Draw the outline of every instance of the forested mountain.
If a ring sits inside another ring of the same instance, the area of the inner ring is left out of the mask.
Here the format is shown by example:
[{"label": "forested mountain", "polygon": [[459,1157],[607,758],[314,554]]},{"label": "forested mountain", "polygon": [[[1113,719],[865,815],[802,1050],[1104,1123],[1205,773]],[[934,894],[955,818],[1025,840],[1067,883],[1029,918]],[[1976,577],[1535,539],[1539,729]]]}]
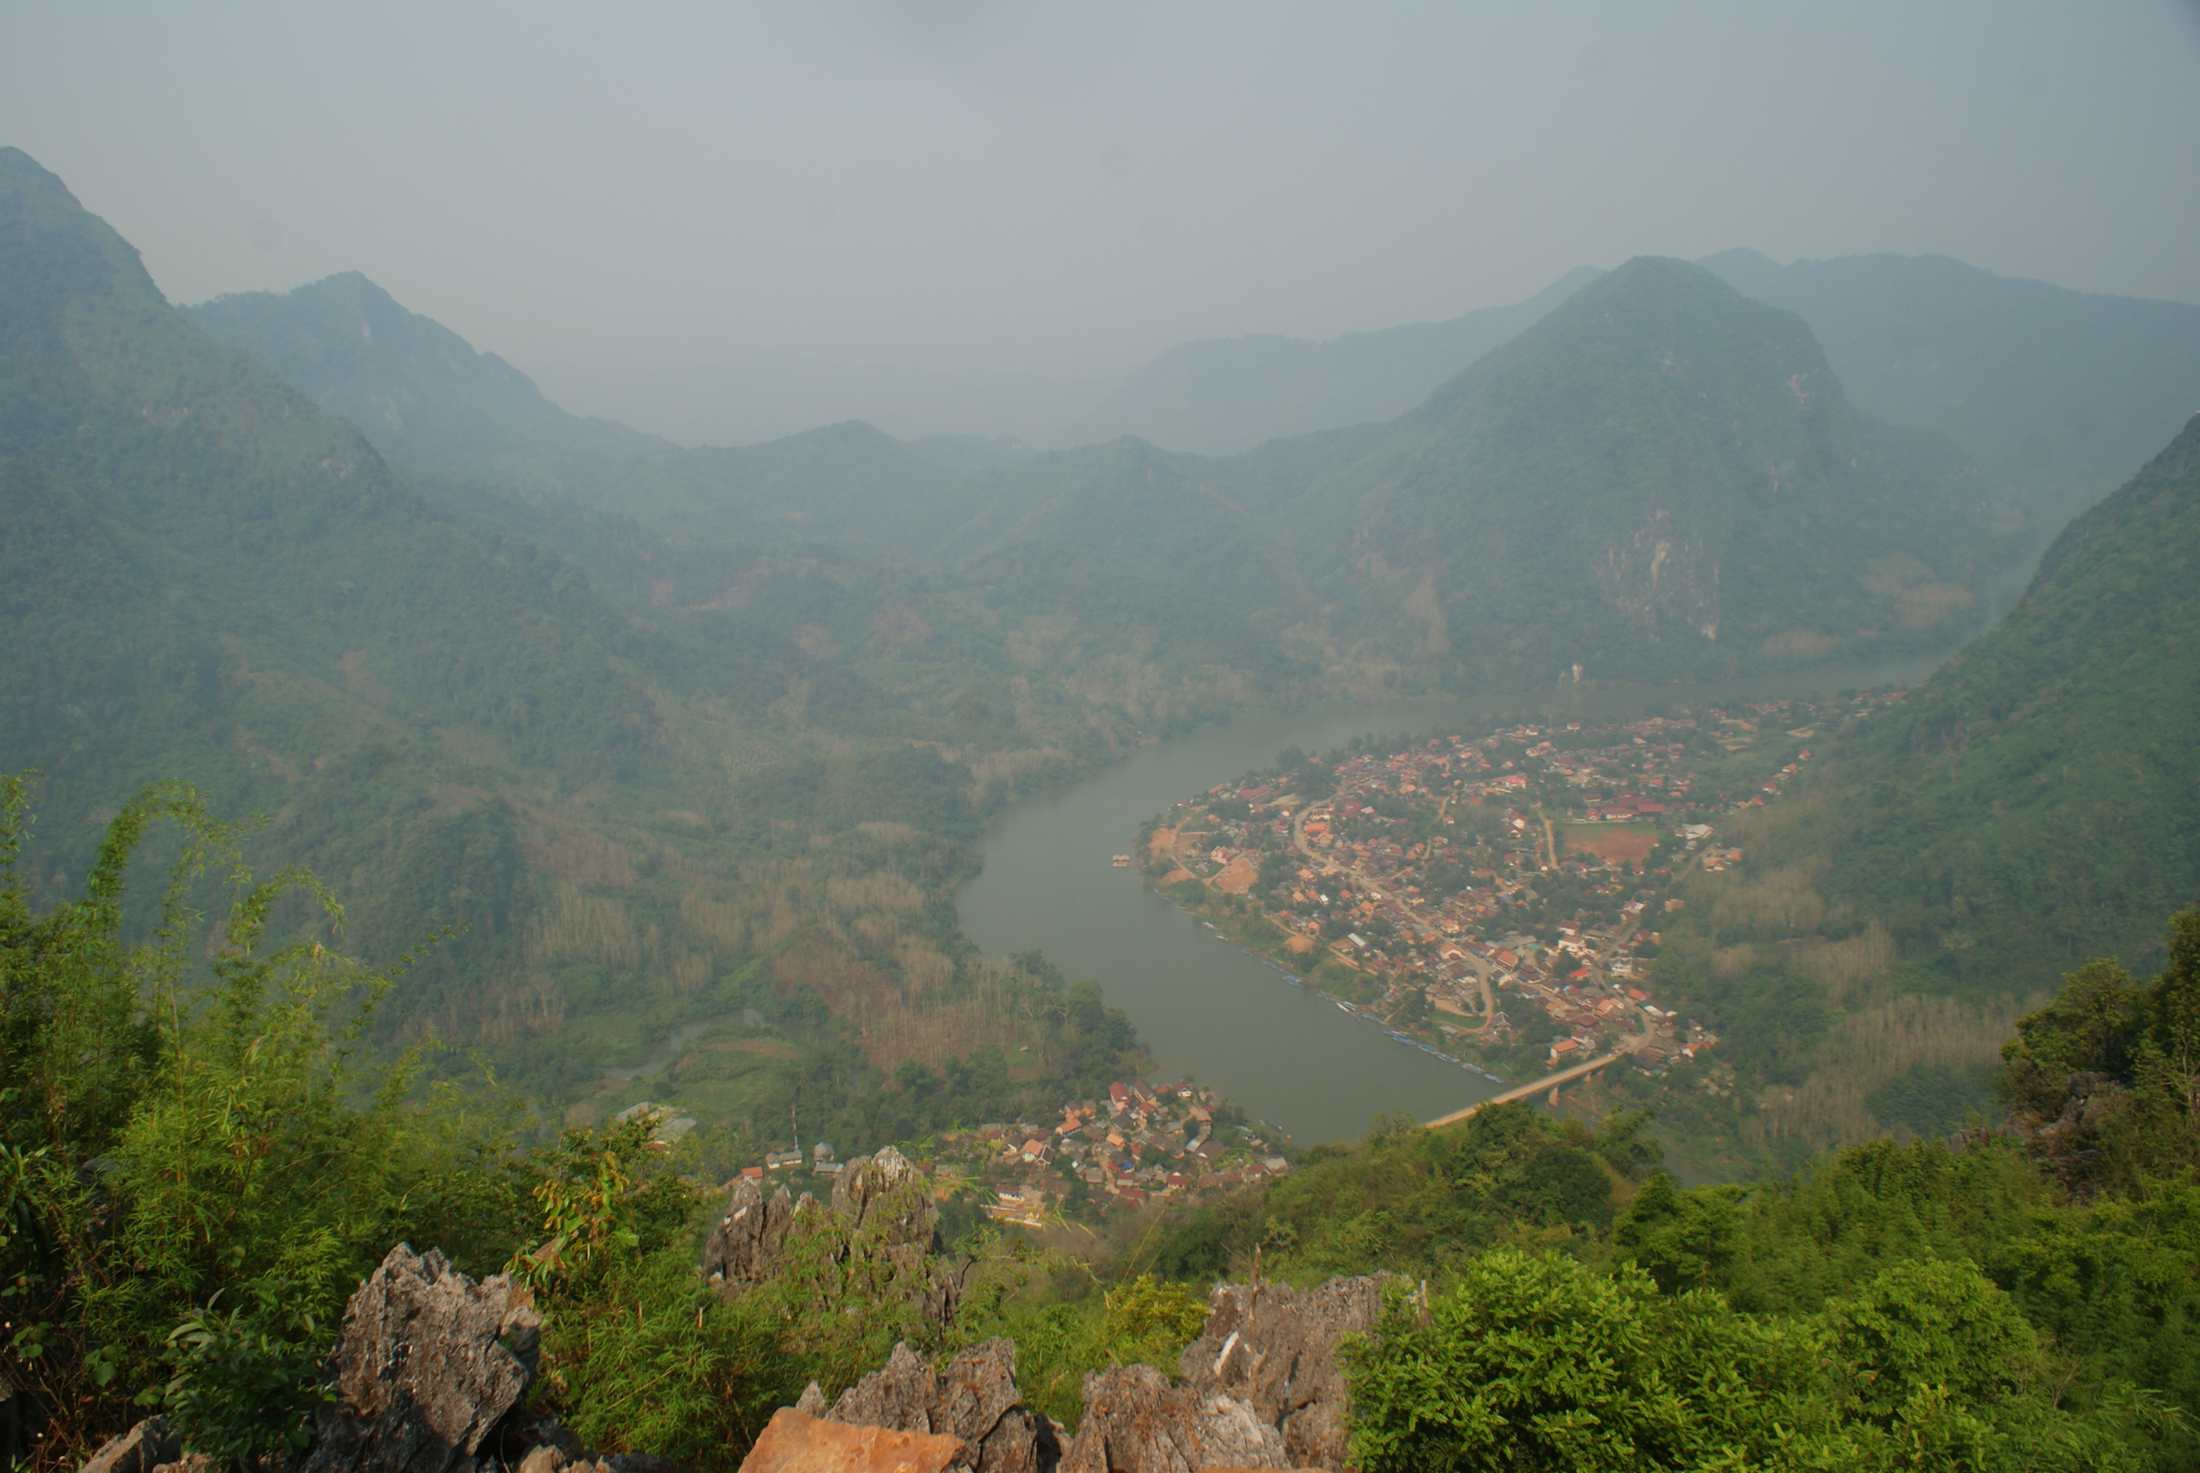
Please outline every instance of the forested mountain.
[{"label": "forested mountain", "polygon": [[1010,523],[973,532],[972,542],[997,549],[979,568],[1058,566],[1122,588],[1158,582],[1273,632],[1282,656],[1358,681],[1385,672],[1410,681],[1546,686],[1553,680],[1744,670],[1948,644],[1977,617],[1976,583],[2016,554],[2018,521],[1946,441],[1873,423],[1850,408],[1804,323],[1680,262],[1643,259],[1601,278],[1398,420],[1280,441],[1227,461],[1170,454],[1131,440],[1047,457],[1025,496],[995,506]]},{"label": "forested mountain", "polygon": [[[1740,248],[1698,262],[1748,296],[1795,313],[1807,323],[1857,408],[1891,423],[1942,432],[1999,480],[2027,490],[2043,539],[2071,513],[2125,479],[2200,402],[2200,305],[2088,293],[1995,273],[1944,257],[1879,254],[1781,263]],[[1176,449],[1225,454],[1266,439],[1398,415],[1558,306],[1598,272],[1581,267],[1529,301],[1438,323],[1414,324],[1318,342],[1270,336],[1191,343],[1170,350],[1131,376],[1079,429],[1086,439],[1132,433]]]},{"label": "forested mountain", "polygon": [[[314,869],[347,896],[346,943],[387,961],[430,944],[380,1009],[378,1037],[484,1047],[547,1108],[611,1107],[643,1086],[711,1105],[735,1152],[760,1112],[772,1131],[805,1081],[853,1140],[882,1132],[889,1071],[986,1055],[965,1085],[998,1098],[1065,1060],[1045,1039],[1088,1035],[1043,1008],[1030,977],[979,964],[945,905],[982,807],[1086,744],[1103,748],[1126,712],[1012,670],[995,623],[875,567],[798,549],[678,558],[670,534],[609,521],[601,559],[637,571],[632,600],[607,601],[581,569],[516,531],[518,511],[450,511],[392,470],[360,434],[205,335],[164,301],[128,245],[28,156],[0,152],[0,589],[10,657],[0,672],[0,772],[35,771],[42,825],[23,854],[37,894],[67,887],[116,804],[155,779],[189,778],[222,815],[267,815],[253,848]],[[991,705],[1014,672],[1025,682],[1016,716]],[[1027,1048],[1031,1061],[1014,1081],[1002,1050]],[[1129,718],[1150,722],[1161,683]]]},{"label": "forested mountain", "polygon": [[[1599,279],[1519,337],[1442,387],[1426,404],[1293,489],[1288,511],[1331,587],[1353,585],[1362,596],[1359,620],[1379,619],[1383,599],[1419,625],[1424,648],[1468,670],[1529,669],[1551,676],[1578,663],[1599,678],[1621,670],[1739,668],[1943,640],[1973,614],[1973,582],[2006,552],[2002,508],[1945,443],[1883,427],[1854,412],[1806,326],[1792,315],[1748,301],[1697,267],[1645,257]],[[1288,446],[1255,459],[1280,473]]]},{"label": "forested mountain", "polygon": [[2013,1019],[2068,969],[2102,954],[2154,962],[2161,914],[2200,898],[2200,661],[2200,603],[2186,570],[2200,553],[2200,418],[2127,485],[2077,519],[2053,546],[2015,610],[1860,734],[1830,746],[1797,799],[1743,817],[1728,834],[1750,857],[1745,871],[1696,880],[1686,913],[1668,922],[1658,978],[1725,1036],[1721,1058],[1739,1086],[1728,1103],[1672,1097],[1660,1105],[1669,1126],[1723,1141],[1738,1127],[1754,1152],[1788,1153],[1897,1128],[1937,1135],[1987,1107],[1991,1063]]},{"label": "forested mountain", "polygon": [[[1008,613],[1143,627],[1168,656],[1268,683],[1321,679],[1338,688],[1485,680],[1541,685],[1579,662],[1586,673],[1734,670],[1949,643],[1976,614],[1978,587],[2024,543],[2022,515],[1943,441],[1873,423],[1851,409],[1806,326],[1681,263],[1643,261],[1536,299],[1531,327],[1398,419],[1283,440],[1232,458],[1189,456],[1132,439],[1036,455],[1006,447],[907,443],[853,422],[750,447],[678,450],[562,414],[507,368],[351,278],[279,297],[230,297],[199,312],[329,409],[366,414],[365,431],[436,484],[461,481],[555,512],[528,529],[584,561],[604,586],[656,601],[711,600],[727,560],[804,547],[874,557],[949,574]],[[446,425],[433,439],[411,434],[383,405],[438,403]],[[656,549],[647,566],[625,557],[603,516],[627,518]],[[324,308],[335,286],[392,320],[380,327]],[[464,393],[443,387],[454,363],[482,382]],[[523,427],[546,415],[556,429],[528,450]],[[362,364],[351,379],[322,370],[327,363]],[[377,384],[367,401],[346,385]]]},{"label": "forested mountain", "polygon": [[352,421],[388,459],[401,465],[442,469],[516,467],[568,456],[633,456],[666,443],[616,424],[573,416],[547,400],[526,375],[492,353],[482,353],[438,322],[410,312],[362,274],[348,271],[280,294],[259,292],[225,296],[184,310],[206,334],[248,354],[274,375],[329,412]]},{"label": "forested mountain", "polygon": [[1858,407],[1889,421],[1943,431],[1998,477],[2031,490],[2047,518],[2043,532],[2126,479],[2200,406],[2200,305],[2078,292],[2040,281],[2006,277],[1946,257],[1881,254],[1777,263],[1753,251],[1737,249],[1701,262],[1749,296],[1792,310],[1809,322]]},{"label": "forested mountain", "polygon": [[[941,536],[971,514],[970,498],[992,490],[991,469],[1016,455],[1013,449],[970,442],[907,444],[853,420],[750,447],[687,449],[614,423],[573,415],[545,398],[524,373],[426,317],[412,313],[359,273],[344,273],[288,292],[233,294],[185,310],[205,332],[244,353],[327,412],[349,419],[391,463],[427,479],[431,496],[475,487],[548,513],[639,518],[661,533],[713,543],[721,550],[824,541],[921,560],[939,551]],[[581,553],[605,531],[593,522],[569,541]],[[555,539],[562,528],[537,522],[533,529]]]},{"label": "forested mountain", "polygon": [[1396,417],[1417,405],[1437,386],[1551,311],[1598,273],[1580,267],[1523,302],[1483,308],[1442,322],[1419,323],[1316,340],[1269,335],[1199,341],[1173,347],[1129,376],[1103,403],[1069,430],[1065,437],[1079,444],[1133,435],[1173,449],[1219,455],[1244,451],[1272,439]]},{"label": "forested mountain", "polygon": [[474,891],[473,947],[490,955],[514,944],[517,841],[511,806],[488,796],[523,773],[542,800],[602,780],[633,780],[661,745],[658,711],[638,675],[652,659],[648,639],[595,603],[576,570],[525,542],[461,526],[405,489],[351,426],[321,413],[240,356],[207,340],[163,301],[132,250],[24,154],[0,153],[1,462],[11,523],[4,549],[9,645],[0,728],[6,767],[40,771],[55,854],[81,858],[89,838],[78,826],[154,776],[192,776],[231,811],[265,807],[286,847],[356,877],[361,932],[379,941],[440,918],[398,899],[425,869],[448,868],[457,892]]},{"label": "forested mountain", "polygon": [[2159,915],[2200,898],[2200,598],[2190,569],[2200,560],[2200,416],[2123,488],[2076,519],[2049,550],[2032,585],[2008,617],[1921,686],[1832,776],[1842,784],[1830,839],[1829,893],[1883,917],[1951,986],[1998,987],[2102,953],[2144,957]]}]

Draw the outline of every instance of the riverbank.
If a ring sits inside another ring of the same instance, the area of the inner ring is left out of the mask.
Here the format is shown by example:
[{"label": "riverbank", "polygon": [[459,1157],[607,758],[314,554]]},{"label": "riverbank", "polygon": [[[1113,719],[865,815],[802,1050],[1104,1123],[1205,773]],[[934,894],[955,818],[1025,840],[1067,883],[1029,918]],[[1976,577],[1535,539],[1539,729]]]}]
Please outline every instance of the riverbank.
[{"label": "riverbank", "polygon": [[[1358,1138],[1381,1115],[1434,1119],[1495,1092],[1496,1086],[1416,1049],[1405,1049],[1312,990],[1286,986],[1265,957],[1225,944],[1167,898],[1123,879],[1109,862],[1142,823],[1183,797],[1268,764],[1286,746],[1322,752],[1370,732],[1419,732],[1483,724],[1523,711],[1535,701],[1509,692],[1487,699],[1422,700],[1293,712],[1257,711],[1144,747],[1086,776],[1018,801],[989,825],[981,844],[979,873],[961,889],[956,905],[962,930],[993,957],[1040,949],[1070,976],[1096,979],[1110,1005],[1123,1009],[1152,1052],[1154,1076],[1195,1078],[1307,1144]],[[1542,700],[1546,717],[1609,719],[1682,705],[1847,688],[1918,677],[1930,664],[1919,663],[1699,687],[1566,687]],[[1492,1072],[1512,1072],[1496,1058],[1484,1058]]]}]

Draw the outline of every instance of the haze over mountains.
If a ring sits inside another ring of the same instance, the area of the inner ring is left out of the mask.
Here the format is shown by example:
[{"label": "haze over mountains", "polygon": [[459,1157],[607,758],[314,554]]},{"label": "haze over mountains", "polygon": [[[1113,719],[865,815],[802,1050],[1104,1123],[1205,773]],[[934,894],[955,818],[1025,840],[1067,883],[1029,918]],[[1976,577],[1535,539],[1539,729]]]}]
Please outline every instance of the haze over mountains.
[{"label": "haze over mountains", "polygon": [[[1521,317],[1554,317],[1393,424],[1287,441],[1248,456],[1211,461],[1144,448],[1098,446],[1034,455],[984,443],[908,445],[852,424],[744,449],[680,451],[565,415],[535,437],[553,410],[518,376],[353,280],[338,279],[279,298],[231,298],[192,311],[203,327],[273,364],[330,410],[355,410],[387,453],[436,475],[483,477],[513,493],[606,505],[590,486],[616,484],[616,509],[687,537],[724,540],[763,531],[878,549],[933,566],[996,570],[1039,604],[1122,600],[1125,590],[1197,606],[1202,624],[1261,663],[1372,672],[1420,664],[1440,679],[1549,677],[1584,662],[1593,675],[1644,660],[1693,671],[1904,647],[1938,626],[1944,641],[1978,599],[1974,584],[2014,557],[2022,513],[1943,444],[1870,425],[1854,414],[1803,324],[1745,301],[1694,267],[1641,262],[1601,279],[1579,308],[1558,289]],[[366,303],[345,314],[330,314],[330,298]],[[1515,319],[1474,326],[1493,336]]]},{"label": "haze over mountains", "polygon": [[[754,960],[856,1021],[873,1066],[898,1063],[896,1036],[939,1039],[986,984],[951,915],[952,884],[980,816],[1024,786],[1246,702],[1465,689],[1545,693],[1586,683],[1806,670],[1946,650],[1976,630],[2043,519],[2042,480],[2016,484],[1943,434],[1885,423],[1859,406],[1808,322],[1688,263],[1644,257],[1537,303],[1527,322],[1402,414],[1210,458],[1129,439],[1042,453],[982,440],[901,441],[854,422],[750,447],[687,449],[559,410],[510,366],[351,277],[174,311],[127,246],[24,154],[0,155],[5,210],[11,626],[27,656],[8,669],[6,750],[48,775],[55,855],[82,854],[93,814],[142,781],[185,774],[224,802],[271,812],[270,841],[350,880],[363,935],[399,938],[454,919],[471,929],[402,994],[398,1016],[536,1061],[638,1050],[680,1018],[724,1015],[714,988]],[[1859,749],[1856,798],[1828,887],[1883,914],[1920,958],[1990,924],[2062,965],[2073,947],[2144,943],[2185,875],[2174,792],[2192,765],[2165,725],[2116,764],[1976,757],[1903,767],[1893,751]],[[2192,684],[2178,648],[2179,590],[2166,582],[2056,595],[2083,560],[2059,551],[2011,625],[1950,671],[2003,671],[1991,711],[2085,707],[2091,733],[2121,701],[2168,713]],[[2076,819],[2125,787],[2148,816],[2138,846],[2169,864],[2122,907],[1977,886],[1960,875],[2009,844],[2107,845]],[[854,900],[881,870],[923,876],[917,912]],[[2115,625],[2068,637],[2034,628],[2060,600],[2117,614]],[[2109,539],[2124,550],[2189,542],[2190,523],[2166,515]],[[2057,774],[2021,803],[1977,786],[2010,764]],[[2015,658],[2096,649],[2081,688]],[[2062,297],[2075,344],[2100,341],[2095,299]],[[2130,492],[2065,538],[2105,547]],[[1901,874],[1923,886],[1925,912],[1854,876]],[[2070,444],[2079,464],[2137,428],[2122,419]],[[1921,392],[1917,402],[1982,437],[1994,422]],[[1945,816],[1930,842],[1887,837],[1922,812]],[[1961,752],[2007,754],[1965,715]],[[2183,351],[2173,333],[2139,363],[2149,376]],[[619,1015],[629,972],[659,1001]],[[814,1032],[805,1059],[859,1067]],[[736,888],[713,870],[760,865]],[[2020,906],[2033,930],[1990,921]]]},{"label": "haze over mountains", "polygon": [[1270,334],[1187,343],[1171,349],[1130,375],[1101,404],[1073,426],[1064,438],[1080,443],[1131,434],[1177,450],[1223,455],[1249,449],[1269,439],[1395,417],[1421,402],[1432,390],[1543,316],[1599,273],[1587,267],[1575,269],[1524,302],[1480,309],[1449,320],[1352,333],[1319,341]]},{"label": "haze over mountains", "polygon": [[[1944,257],[1883,254],[1779,263],[1755,251],[1736,248],[1698,262],[1752,298],[1796,312],[1808,324],[1857,407],[1893,423],[1942,431],[1994,474],[2031,489],[2063,516],[2111,487],[2168,438],[2200,399],[2200,305],[2075,292],[2043,282],[2006,277]],[[1228,454],[1276,437],[1398,416],[1596,276],[1594,268],[1577,268],[1531,299],[1446,320],[1320,340],[1262,337],[1185,343],[1136,372],[1078,427],[1081,432],[1134,434],[1176,449]]]}]

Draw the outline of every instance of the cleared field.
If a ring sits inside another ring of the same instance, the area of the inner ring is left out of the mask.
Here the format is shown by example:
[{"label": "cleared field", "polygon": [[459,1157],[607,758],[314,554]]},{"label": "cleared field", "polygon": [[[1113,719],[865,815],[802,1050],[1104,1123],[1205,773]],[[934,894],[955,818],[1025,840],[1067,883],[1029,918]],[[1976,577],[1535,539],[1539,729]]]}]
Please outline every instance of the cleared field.
[{"label": "cleared field", "polygon": [[1631,864],[1647,858],[1658,840],[1659,832],[1654,825],[1633,823],[1569,823],[1558,827],[1562,843],[1566,851],[1592,854],[1609,863]]},{"label": "cleared field", "polygon": [[1214,885],[1221,892],[1232,895],[1242,895],[1248,892],[1258,880],[1259,867],[1251,858],[1240,854],[1228,864],[1214,879]]}]

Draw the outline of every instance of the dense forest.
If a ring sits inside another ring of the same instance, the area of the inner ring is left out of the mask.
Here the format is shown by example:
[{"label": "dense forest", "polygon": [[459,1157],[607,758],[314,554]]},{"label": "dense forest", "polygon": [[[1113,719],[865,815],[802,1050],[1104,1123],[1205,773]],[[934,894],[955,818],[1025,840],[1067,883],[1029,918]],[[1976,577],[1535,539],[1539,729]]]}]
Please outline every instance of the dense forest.
[{"label": "dense forest", "polygon": [[1753,1153],[1794,1161],[1813,1149],[1890,1130],[1943,1135],[1989,1104],[1993,1052],[2015,1016],[2047,991],[2041,959],[2063,968],[2103,954],[2155,959],[2151,919],[2200,895],[2200,770],[2191,733],[2200,713],[2194,663],[2177,655],[2200,638],[2200,606],[2173,550],[2200,546],[2200,418],[2124,487],[2074,521],[2049,551],[2032,585],[2007,617],[1869,727],[1834,745],[1791,799],[1750,814],[1732,833],[1759,861],[1746,872],[1696,880],[1688,911],[1668,927],[1659,976],[1733,1039],[1741,1089],[1725,1106],[1700,1096],[1660,1105],[1668,1124],[1730,1151],[1738,1131]]}]

